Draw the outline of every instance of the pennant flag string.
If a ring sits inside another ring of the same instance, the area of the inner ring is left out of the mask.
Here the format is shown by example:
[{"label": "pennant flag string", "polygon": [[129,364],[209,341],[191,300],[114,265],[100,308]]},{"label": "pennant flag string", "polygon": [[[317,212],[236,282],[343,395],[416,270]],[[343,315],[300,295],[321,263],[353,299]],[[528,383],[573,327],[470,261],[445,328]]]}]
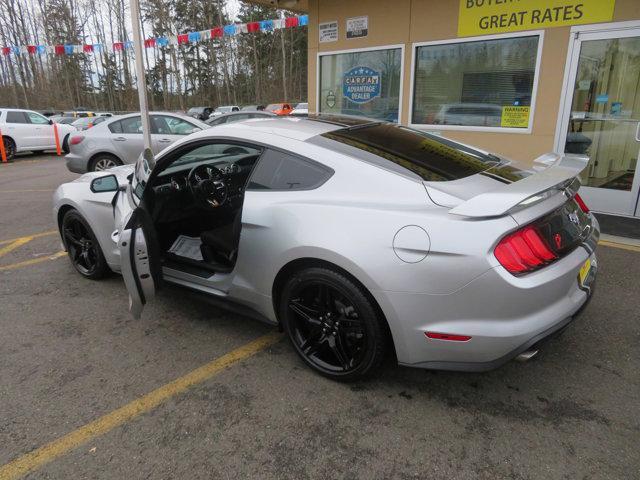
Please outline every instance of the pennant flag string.
[{"label": "pennant flag string", "polygon": [[[280,19],[270,19],[240,24],[236,23],[201,31],[190,32],[169,37],[163,36],[145,39],[144,44],[145,48],[165,47],[169,45],[186,45],[208,40],[248,33],[263,32],[271,32],[278,29],[299,27],[308,25],[308,14]],[[62,55],[87,54],[105,51],[110,51],[116,53],[133,49],[133,41],[115,42],[111,44],[87,44],[75,45],[71,44],[57,45],[40,45],[10,46],[0,47],[3,56],[27,54],[32,55],[42,55],[47,54]]]}]

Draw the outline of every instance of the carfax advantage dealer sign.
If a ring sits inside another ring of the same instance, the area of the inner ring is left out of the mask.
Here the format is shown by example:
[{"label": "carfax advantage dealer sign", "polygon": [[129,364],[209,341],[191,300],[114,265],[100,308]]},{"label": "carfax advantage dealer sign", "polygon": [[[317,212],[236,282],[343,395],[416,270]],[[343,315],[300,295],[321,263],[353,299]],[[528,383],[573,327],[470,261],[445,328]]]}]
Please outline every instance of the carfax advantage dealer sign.
[{"label": "carfax advantage dealer sign", "polygon": [[603,22],[612,21],[614,12],[615,0],[460,0],[458,36],[469,36],[500,33],[525,30],[532,30],[563,26]]}]

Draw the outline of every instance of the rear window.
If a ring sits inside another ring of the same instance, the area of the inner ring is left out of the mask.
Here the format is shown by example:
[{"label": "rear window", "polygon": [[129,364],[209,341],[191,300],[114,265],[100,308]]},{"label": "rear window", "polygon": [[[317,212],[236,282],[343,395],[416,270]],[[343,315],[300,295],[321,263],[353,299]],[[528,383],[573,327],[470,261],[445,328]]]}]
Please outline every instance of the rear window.
[{"label": "rear window", "polygon": [[383,123],[361,125],[328,132],[309,140],[309,142],[321,145],[386,168],[406,174],[412,173],[425,181],[451,181],[483,172],[501,163],[501,159],[497,156],[476,150],[438,136],[391,124]]}]

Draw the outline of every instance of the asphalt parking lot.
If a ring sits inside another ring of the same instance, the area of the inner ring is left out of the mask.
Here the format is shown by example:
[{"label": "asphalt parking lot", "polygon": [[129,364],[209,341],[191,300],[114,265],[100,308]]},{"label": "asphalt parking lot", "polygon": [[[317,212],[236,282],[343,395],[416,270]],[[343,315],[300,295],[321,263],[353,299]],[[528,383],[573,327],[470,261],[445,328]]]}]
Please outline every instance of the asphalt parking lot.
[{"label": "asphalt parking lot", "polygon": [[63,159],[52,156],[26,156],[0,168],[0,479],[27,478],[61,479],[144,478],[288,478],[561,479],[640,479],[640,248],[599,247],[600,272],[595,297],[583,315],[560,337],[551,341],[536,360],[523,364],[513,362],[491,373],[471,374],[414,370],[387,363],[379,377],[363,383],[346,385],[322,379],[304,366],[287,343],[272,327],[215,308],[180,289],[167,287],[137,322],[127,315],[124,283],[115,275],[102,282],[90,282],[77,275],[63,254],[52,223],[51,196],[57,184],[77,177],[66,170]]}]

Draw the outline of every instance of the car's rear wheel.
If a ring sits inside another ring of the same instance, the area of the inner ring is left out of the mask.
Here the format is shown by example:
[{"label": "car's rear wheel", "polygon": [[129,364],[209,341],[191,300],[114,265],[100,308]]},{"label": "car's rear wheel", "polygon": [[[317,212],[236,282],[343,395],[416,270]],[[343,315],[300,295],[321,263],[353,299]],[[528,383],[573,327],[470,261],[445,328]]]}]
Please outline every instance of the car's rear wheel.
[{"label": "car's rear wheel", "polygon": [[69,142],[70,134],[68,134],[64,137],[62,145],[62,149],[65,154],[68,154],[70,151]]},{"label": "car's rear wheel", "polygon": [[84,277],[95,280],[102,278],[109,272],[109,268],[107,264],[102,251],[95,235],[86,221],[78,211],[74,210],[70,210],[63,216],[62,227],[62,236],[70,259],[75,269]]},{"label": "car's rear wheel", "polygon": [[312,267],[294,273],[283,287],[280,300],[280,319],[297,353],[307,365],[324,376],[341,381],[353,381],[369,375],[375,372],[383,360],[387,344],[387,332],[384,321],[363,288],[348,277],[337,271],[320,267]]},{"label": "car's rear wheel", "polygon": [[16,145],[14,141],[10,138],[8,137],[3,137],[3,140],[5,152],[7,160],[9,160],[13,159],[16,153]]},{"label": "car's rear wheel", "polygon": [[114,156],[106,154],[102,154],[93,158],[89,166],[89,171],[101,171],[109,169],[116,166],[122,165],[122,162]]}]

